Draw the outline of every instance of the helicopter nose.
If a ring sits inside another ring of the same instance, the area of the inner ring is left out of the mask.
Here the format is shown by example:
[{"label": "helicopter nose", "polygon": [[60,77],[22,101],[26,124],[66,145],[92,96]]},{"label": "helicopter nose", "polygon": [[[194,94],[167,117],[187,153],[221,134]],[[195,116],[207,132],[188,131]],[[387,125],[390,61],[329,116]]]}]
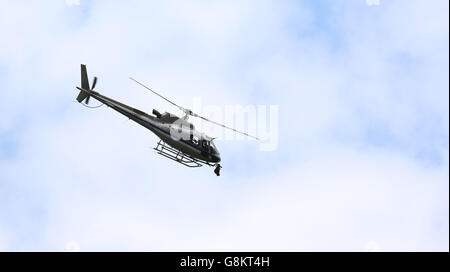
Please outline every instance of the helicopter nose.
[{"label": "helicopter nose", "polygon": [[212,162],[217,163],[221,161],[221,159],[219,155],[213,155],[212,158]]}]

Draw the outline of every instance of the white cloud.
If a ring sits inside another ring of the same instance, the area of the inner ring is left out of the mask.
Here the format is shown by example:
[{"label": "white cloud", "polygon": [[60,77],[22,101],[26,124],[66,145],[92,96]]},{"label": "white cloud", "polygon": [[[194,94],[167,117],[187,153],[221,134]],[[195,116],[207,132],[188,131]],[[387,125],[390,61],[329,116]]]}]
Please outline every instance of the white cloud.
[{"label": "white cloud", "polygon": [[80,247],[78,243],[73,241],[70,241],[66,243],[66,247],[64,248],[68,251],[73,252],[78,252],[80,251]]},{"label": "white cloud", "polygon": [[370,252],[375,252],[380,251],[380,247],[378,243],[379,242],[373,241],[368,241],[365,245],[365,249]]},{"label": "white cloud", "polygon": [[[0,157],[1,215],[0,250],[136,250],[364,250],[448,250],[448,139],[448,103],[448,3],[440,2],[444,7],[415,2],[384,3],[375,9],[333,2],[329,17],[335,37],[317,29],[317,15],[293,1],[275,5],[269,1],[213,3],[135,2],[93,2],[84,9],[71,9],[48,2],[35,1],[27,5],[11,1],[9,8],[0,10],[0,32],[6,37],[0,41],[0,87],[5,91],[0,102],[0,134],[14,132],[16,145],[12,158]],[[126,78],[132,75],[179,102],[192,101],[192,95],[201,96],[204,104],[279,104],[281,146],[277,152],[261,154],[251,142],[219,142],[224,168],[221,178],[214,177],[211,169],[186,169],[155,155],[151,150],[157,139],[146,130],[106,108],[90,111],[73,102],[77,92],[72,87],[79,84],[79,63],[88,63],[89,74],[99,76],[98,91],[149,112],[153,107],[162,111],[169,108],[165,102],[149,95]],[[439,159],[430,165],[416,158],[421,149],[432,150]],[[385,129],[388,144],[381,144],[366,138],[380,132],[378,126]]]},{"label": "white cloud", "polygon": [[[48,198],[46,207],[48,219],[43,235],[45,249],[58,250],[70,239],[76,240],[82,250],[235,250],[239,251],[256,250],[294,251],[313,250],[361,251],[378,249],[390,251],[445,250],[448,246],[448,206],[448,168],[427,169],[417,163],[396,154],[374,151],[362,155],[358,152],[346,150],[331,150],[325,155],[319,155],[294,168],[286,167],[282,169],[282,174],[270,175],[263,179],[231,179],[219,180],[199,172],[189,172],[185,169],[171,169],[170,173],[151,173],[142,170],[147,168],[140,154],[135,154],[136,158],[126,156],[127,170],[123,165],[123,160],[111,158],[110,154],[131,149],[107,151],[100,147],[98,151],[101,155],[95,155],[90,159],[104,161],[92,167],[92,171],[80,167],[80,161],[88,159],[82,153],[73,158],[70,152],[60,164],[38,169],[32,174],[44,177],[46,182],[40,184]],[[171,166],[169,162],[152,159],[151,163],[157,163],[159,169]],[[45,157],[59,156],[60,152],[56,149],[47,150]],[[373,241],[384,247],[368,246],[367,241]],[[108,169],[118,169],[114,175],[107,173]],[[80,179],[66,179],[67,173]],[[26,181],[28,174],[24,173],[19,178]],[[55,184],[59,179],[65,183]]]},{"label": "white cloud", "polygon": [[69,6],[79,6],[80,4],[80,0],[65,0],[66,5]]},{"label": "white cloud", "polygon": [[376,6],[380,5],[380,0],[366,0],[366,4],[370,6],[371,6],[375,5]]},{"label": "white cloud", "polygon": [[9,238],[10,234],[3,230],[0,225],[0,252],[3,252],[9,250],[10,246],[9,242]]}]

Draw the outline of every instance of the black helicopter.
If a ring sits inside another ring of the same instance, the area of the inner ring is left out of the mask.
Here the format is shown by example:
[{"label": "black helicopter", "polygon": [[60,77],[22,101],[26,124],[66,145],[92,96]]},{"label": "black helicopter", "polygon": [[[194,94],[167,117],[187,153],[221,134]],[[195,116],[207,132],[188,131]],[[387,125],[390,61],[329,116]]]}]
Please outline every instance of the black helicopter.
[{"label": "black helicopter", "polygon": [[166,112],[162,114],[153,108],[152,116],[142,111],[119,102],[94,91],[97,81],[97,77],[95,77],[92,86],[90,88],[87,72],[86,65],[81,63],[81,87],[75,87],[80,91],[76,99],[81,104],[84,100],[87,107],[91,96],[103,104],[113,109],[150,130],[154,133],[161,139],[154,149],[157,153],[184,165],[190,167],[200,167],[204,165],[215,166],[215,174],[219,177],[221,166],[219,163],[221,160],[219,151],[213,142],[214,138],[210,137],[203,133],[196,131],[194,125],[187,121],[189,116],[193,116],[258,140],[258,138],[219,123],[212,121],[176,104],[134,79],[129,78],[181,110],[185,115],[181,118]]}]

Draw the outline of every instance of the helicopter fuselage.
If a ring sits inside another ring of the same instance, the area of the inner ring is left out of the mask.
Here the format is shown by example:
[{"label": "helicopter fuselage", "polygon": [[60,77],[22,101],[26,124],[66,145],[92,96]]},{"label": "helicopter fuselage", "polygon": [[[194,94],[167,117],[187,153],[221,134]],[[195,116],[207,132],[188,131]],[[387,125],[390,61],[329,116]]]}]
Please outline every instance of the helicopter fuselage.
[{"label": "helicopter fuselage", "polygon": [[117,101],[94,91],[77,87],[80,91],[88,93],[90,97],[95,99],[148,129],[158,136],[163,141],[169,145],[185,154],[208,163],[217,163],[221,160],[219,152],[210,139],[194,136],[195,135],[203,135],[195,130],[194,127],[181,118],[171,114],[166,113],[161,116],[154,117],[142,111]]}]

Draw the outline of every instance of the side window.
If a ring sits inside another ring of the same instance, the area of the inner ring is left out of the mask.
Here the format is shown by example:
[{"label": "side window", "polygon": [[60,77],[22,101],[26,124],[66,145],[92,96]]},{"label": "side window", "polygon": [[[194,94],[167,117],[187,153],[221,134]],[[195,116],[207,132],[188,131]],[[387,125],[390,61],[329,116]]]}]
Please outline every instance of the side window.
[{"label": "side window", "polygon": [[205,140],[202,141],[202,146],[205,150],[210,151],[210,149],[209,142]]}]

